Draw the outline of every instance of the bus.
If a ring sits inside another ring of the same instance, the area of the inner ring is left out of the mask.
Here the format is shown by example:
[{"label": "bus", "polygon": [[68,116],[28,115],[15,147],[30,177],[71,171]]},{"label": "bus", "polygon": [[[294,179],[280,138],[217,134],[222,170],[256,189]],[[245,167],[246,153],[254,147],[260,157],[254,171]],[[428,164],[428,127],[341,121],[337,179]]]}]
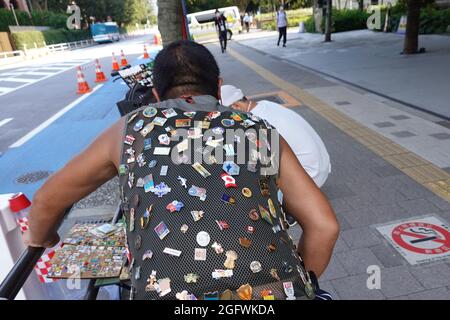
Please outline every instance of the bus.
[{"label": "bus", "polygon": [[107,22],[105,23],[100,23],[92,24],[90,28],[91,28],[91,33],[94,41],[98,43],[103,43],[108,42],[119,41],[120,39],[119,29],[116,23],[114,22]]},{"label": "bus", "polygon": [[[217,36],[217,32],[215,26],[215,14],[216,8],[211,10],[203,11],[190,14],[187,15],[187,20],[191,37],[192,40],[197,41],[211,39]],[[241,23],[239,10],[237,6],[233,6],[231,7],[226,7],[217,9],[227,18],[228,30],[228,38],[230,41],[234,33],[242,33],[242,27]]]}]

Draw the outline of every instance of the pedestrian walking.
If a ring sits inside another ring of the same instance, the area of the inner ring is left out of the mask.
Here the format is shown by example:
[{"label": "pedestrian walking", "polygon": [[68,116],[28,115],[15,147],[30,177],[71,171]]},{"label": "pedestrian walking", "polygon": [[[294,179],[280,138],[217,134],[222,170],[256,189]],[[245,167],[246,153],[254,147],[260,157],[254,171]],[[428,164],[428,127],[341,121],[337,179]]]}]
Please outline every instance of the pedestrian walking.
[{"label": "pedestrian walking", "polygon": [[244,19],[244,22],[247,33],[249,33],[250,27],[250,17],[248,13],[245,13],[244,17],[243,21]]},{"label": "pedestrian walking", "polygon": [[280,6],[280,8],[278,12],[277,13],[277,26],[279,34],[278,43],[277,41],[277,46],[281,45],[280,44],[281,39],[283,38],[283,47],[286,47],[287,37],[287,26],[288,24],[286,12],[284,10],[284,6]]},{"label": "pedestrian walking", "polygon": [[222,12],[221,14],[218,9],[216,9],[215,14],[215,23],[216,29],[218,33],[220,43],[222,52],[223,53],[226,51],[227,47],[227,19]]}]

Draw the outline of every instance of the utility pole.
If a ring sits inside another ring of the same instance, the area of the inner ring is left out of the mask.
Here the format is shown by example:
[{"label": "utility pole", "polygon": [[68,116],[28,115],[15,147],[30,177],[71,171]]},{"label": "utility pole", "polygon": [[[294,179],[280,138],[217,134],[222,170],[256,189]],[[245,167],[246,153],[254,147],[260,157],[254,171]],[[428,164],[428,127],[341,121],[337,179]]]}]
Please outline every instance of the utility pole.
[{"label": "utility pole", "polygon": [[332,15],[332,0],[327,0],[326,4],[327,8],[326,14],[325,33],[325,42],[331,42],[331,33]]}]

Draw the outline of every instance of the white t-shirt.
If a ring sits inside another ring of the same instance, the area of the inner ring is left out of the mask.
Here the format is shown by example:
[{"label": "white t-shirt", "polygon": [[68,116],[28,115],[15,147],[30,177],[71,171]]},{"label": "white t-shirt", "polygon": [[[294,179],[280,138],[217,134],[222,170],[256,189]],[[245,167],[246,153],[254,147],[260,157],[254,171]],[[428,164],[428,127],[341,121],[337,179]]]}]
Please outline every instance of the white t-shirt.
[{"label": "white t-shirt", "polygon": [[287,25],[287,20],[286,13],[283,11],[278,11],[277,14],[277,27],[286,27]]},{"label": "white t-shirt", "polygon": [[266,100],[263,100],[258,102],[256,107],[250,112],[267,121],[277,129],[280,134],[287,142],[297,157],[304,169],[315,182],[318,187],[321,187],[325,182],[331,170],[330,158],[326,148],[321,138],[317,133],[305,119],[295,112],[283,106]]}]

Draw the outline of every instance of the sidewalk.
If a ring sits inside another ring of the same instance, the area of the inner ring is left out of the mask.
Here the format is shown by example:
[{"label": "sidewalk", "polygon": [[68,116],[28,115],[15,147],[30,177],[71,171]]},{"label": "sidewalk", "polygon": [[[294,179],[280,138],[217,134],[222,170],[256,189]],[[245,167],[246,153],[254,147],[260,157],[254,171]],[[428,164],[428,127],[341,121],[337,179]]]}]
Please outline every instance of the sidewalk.
[{"label": "sidewalk", "polygon": [[[310,68],[320,72],[307,72],[308,76],[296,79],[307,92],[317,96],[321,99],[357,121],[374,130],[412,152],[426,159],[444,170],[450,171],[450,121],[443,119],[450,116],[448,105],[450,94],[448,87],[450,80],[450,37],[437,35],[421,36],[421,46],[427,47],[428,53],[423,55],[407,56],[398,55],[402,47],[403,39],[400,35],[370,32],[366,30],[333,34],[334,43],[323,43],[323,35],[289,33],[288,48],[277,48],[275,37],[242,41],[238,43],[285,62],[279,69],[284,72],[298,66],[302,71],[312,71]],[[421,112],[397,102],[396,99],[444,116],[444,118]],[[344,80],[349,83],[337,81],[333,77]]]},{"label": "sidewalk", "polygon": [[[325,290],[331,291],[336,299],[450,299],[450,267],[448,259],[419,265],[410,265],[376,229],[377,225],[399,220],[433,215],[448,223],[450,219],[450,204],[446,199],[445,189],[442,193],[431,191],[431,172],[438,173],[436,179],[449,179],[450,175],[428,162],[364,126],[340,111],[336,105],[328,102],[324,93],[342,87],[329,79],[233,42],[227,54],[220,54],[218,46],[210,44],[209,49],[214,53],[220,64],[224,83],[238,86],[249,96],[283,91],[299,101],[298,106],[291,108],[302,115],[319,133],[327,146],[332,162],[332,172],[323,190],[330,200],[341,224],[341,233],[328,269],[321,278],[321,284]],[[369,290],[367,286],[367,268],[374,265],[381,268],[381,289]],[[412,173],[419,167],[426,167],[428,171],[420,179]],[[293,237],[298,240],[301,231],[298,227],[291,230]],[[375,99],[365,96],[373,103],[379,103]],[[398,159],[412,163],[399,163]],[[324,90],[318,93],[313,90]]]}]

